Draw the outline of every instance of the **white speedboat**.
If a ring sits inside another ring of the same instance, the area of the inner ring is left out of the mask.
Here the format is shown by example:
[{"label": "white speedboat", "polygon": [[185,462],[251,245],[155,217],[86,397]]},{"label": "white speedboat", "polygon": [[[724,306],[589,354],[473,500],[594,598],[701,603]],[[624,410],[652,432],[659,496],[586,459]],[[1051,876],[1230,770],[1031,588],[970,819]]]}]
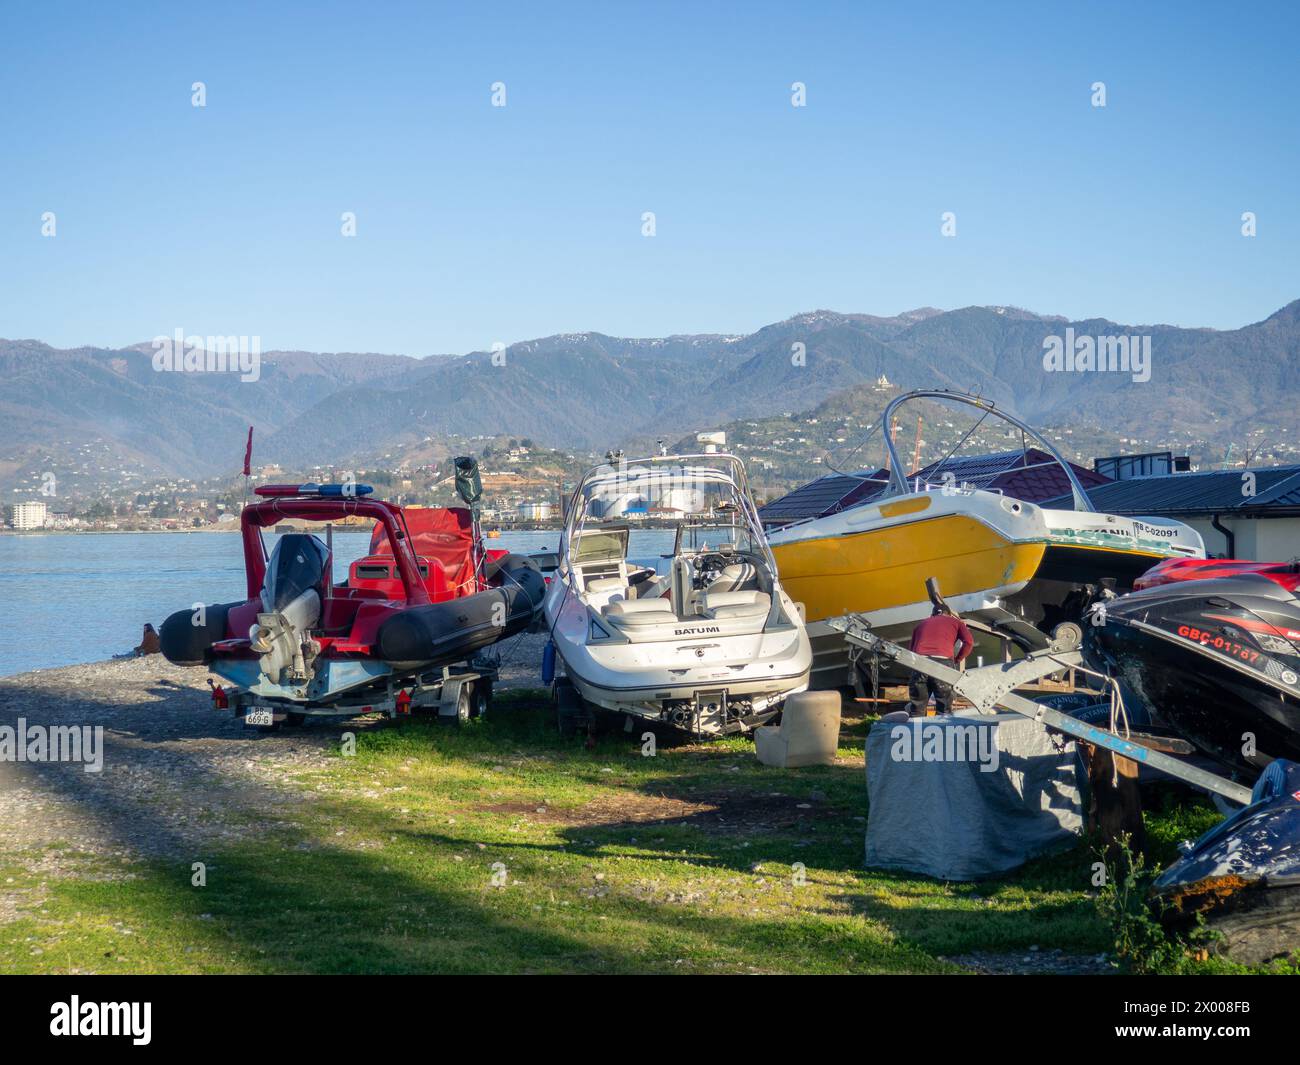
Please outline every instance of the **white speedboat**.
[{"label": "white speedboat", "polygon": [[[774,717],[789,694],[807,689],[812,652],[800,612],[782,588],[749,491],[743,463],[734,456],[715,452],[624,461],[591,469],[574,494],[559,548],[559,565],[549,585],[542,607],[559,673],[554,682],[561,729],[573,728],[593,711],[612,711],[671,725],[701,736],[745,731]],[[633,524],[676,527],[673,551],[654,566],[638,565],[627,557]]]}]

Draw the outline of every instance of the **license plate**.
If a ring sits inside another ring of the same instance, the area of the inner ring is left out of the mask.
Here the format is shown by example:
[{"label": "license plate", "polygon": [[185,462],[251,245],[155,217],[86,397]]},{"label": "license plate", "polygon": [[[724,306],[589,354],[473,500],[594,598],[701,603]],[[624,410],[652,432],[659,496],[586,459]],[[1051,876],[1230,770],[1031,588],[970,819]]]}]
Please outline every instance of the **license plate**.
[{"label": "license plate", "polygon": [[269,709],[250,708],[246,712],[244,718],[244,724],[251,726],[270,726],[274,724],[273,712]]}]

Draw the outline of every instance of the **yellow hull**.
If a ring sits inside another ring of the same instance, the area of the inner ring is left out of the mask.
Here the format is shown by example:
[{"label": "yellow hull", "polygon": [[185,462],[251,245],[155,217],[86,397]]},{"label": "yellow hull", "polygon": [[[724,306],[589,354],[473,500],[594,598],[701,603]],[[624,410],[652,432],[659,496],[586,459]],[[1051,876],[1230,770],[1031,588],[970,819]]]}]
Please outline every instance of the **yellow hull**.
[{"label": "yellow hull", "polygon": [[1010,542],[986,524],[957,513],[883,528],[771,545],[782,583],[793,600],[804,603],[808,622],[855,612],[870,612],[925,601],[925,579],[935,577],[945,598],[994,590],[1013,590],[1032,579],[1046,550],[1046,542]]}]

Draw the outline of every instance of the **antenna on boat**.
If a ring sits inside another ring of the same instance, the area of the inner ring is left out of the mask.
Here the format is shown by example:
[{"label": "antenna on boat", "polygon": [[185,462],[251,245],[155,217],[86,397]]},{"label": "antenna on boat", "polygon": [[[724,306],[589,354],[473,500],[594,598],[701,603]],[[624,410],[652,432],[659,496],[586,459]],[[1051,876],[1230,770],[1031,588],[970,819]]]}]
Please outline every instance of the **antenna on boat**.
[{"label": "antenna on boat", "polygon": [[251,478],[251,464],[253,433],[253,426],[249,425],[244,459],[243,468],[243,475],[245,479],[244,507],[248,506],[248,497]]},{"label": "antenna on boat", "polygon": [[333,560],[334,556],[333,539],[334,526],[332,521],[326,524],[326,543],[328,559],[327,564],[328,568],[327,577],[324,585],[326,598],[331,598],[333,594]]}]

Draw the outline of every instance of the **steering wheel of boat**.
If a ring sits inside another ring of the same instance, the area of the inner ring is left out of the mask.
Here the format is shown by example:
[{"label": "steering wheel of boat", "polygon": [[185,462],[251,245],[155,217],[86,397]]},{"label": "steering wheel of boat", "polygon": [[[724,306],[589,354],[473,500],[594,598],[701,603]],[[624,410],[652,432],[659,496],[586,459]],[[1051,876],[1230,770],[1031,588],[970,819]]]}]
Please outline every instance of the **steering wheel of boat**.
[{"label": "steering wheel of boat", "polygon": [[705,552],[695,556],[693,563],[696,574],[705,585],[712,582],[731,561],[735,556],[735,546],[730,544],[722,544],[714,551]]}]

